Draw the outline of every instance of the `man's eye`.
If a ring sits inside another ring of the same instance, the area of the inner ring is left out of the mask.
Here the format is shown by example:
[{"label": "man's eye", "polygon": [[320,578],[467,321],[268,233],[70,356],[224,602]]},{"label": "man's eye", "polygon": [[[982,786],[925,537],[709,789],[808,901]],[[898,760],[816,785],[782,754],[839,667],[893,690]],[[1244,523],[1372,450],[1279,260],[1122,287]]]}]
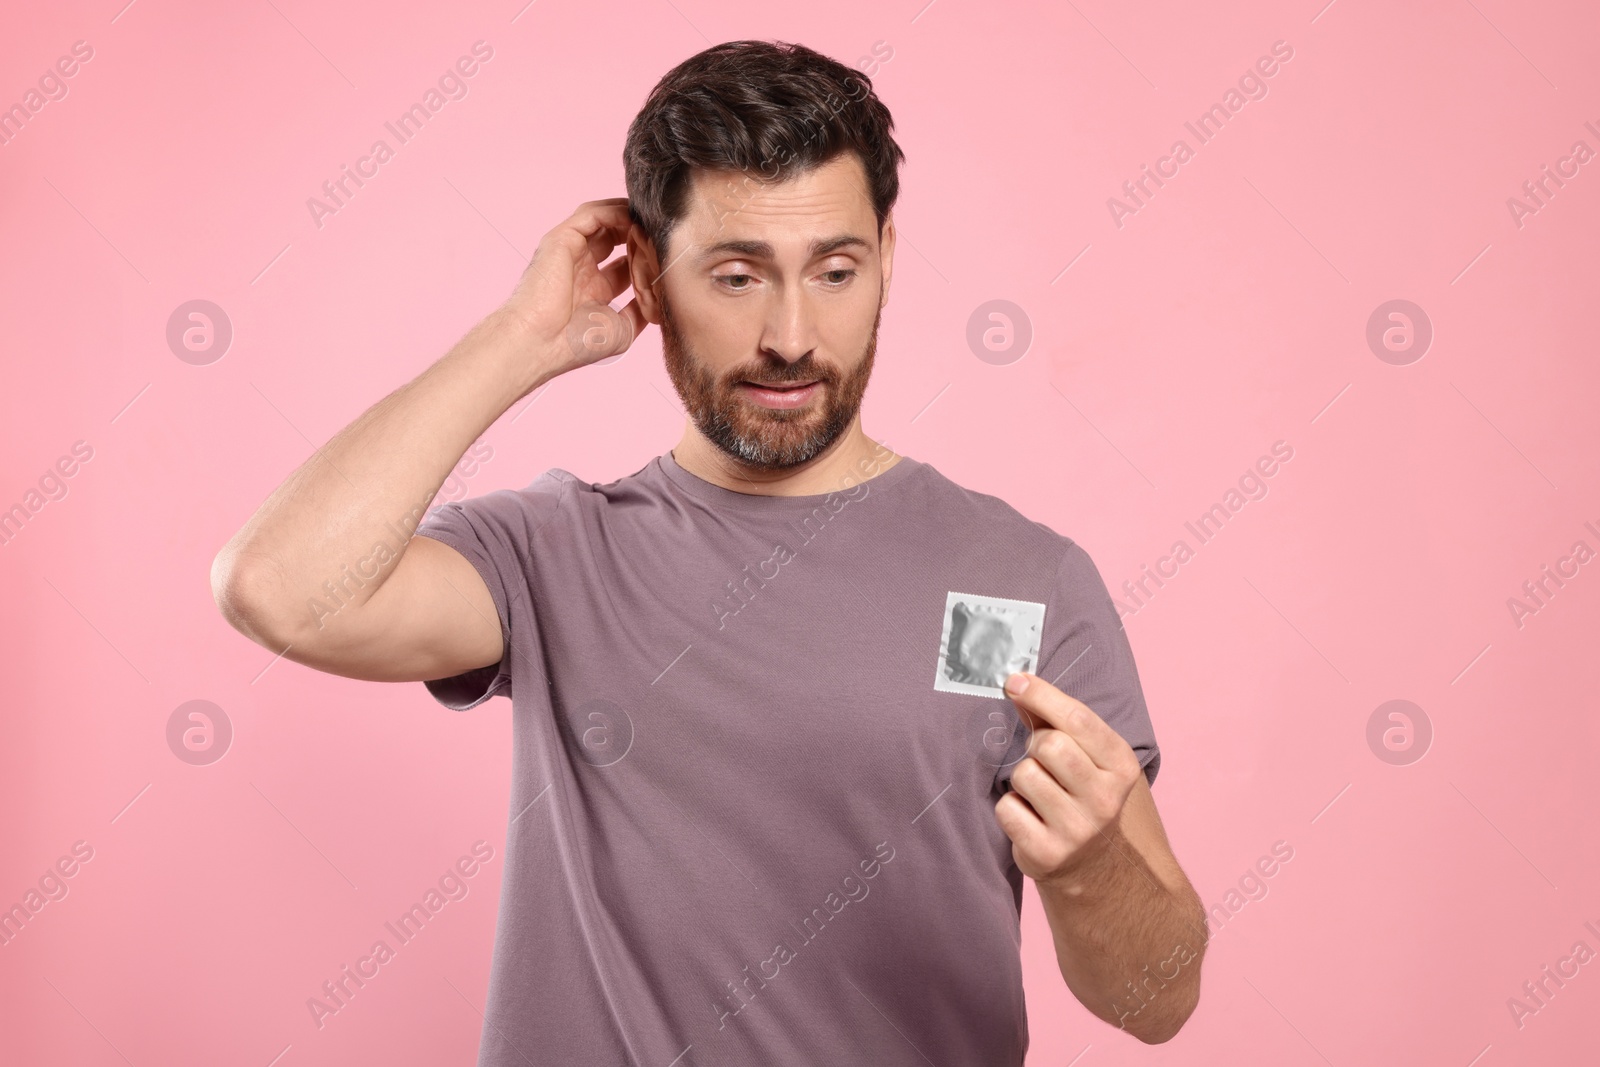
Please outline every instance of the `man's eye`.
[{"label": "man's eye", "polygon": [[749,285],[741,284],[733,284],[736,279],[747,283],[751,276],[747,274],[731,274],[722,276],[720,280],[734,290],[746,288]]},{"label": "man's eye", "polygon": [[825,277],[842,276],[831,282],[835,285],[842,285],[855,275],[856,271],[852,269],[837,269],[831,271],[825,272]]}]

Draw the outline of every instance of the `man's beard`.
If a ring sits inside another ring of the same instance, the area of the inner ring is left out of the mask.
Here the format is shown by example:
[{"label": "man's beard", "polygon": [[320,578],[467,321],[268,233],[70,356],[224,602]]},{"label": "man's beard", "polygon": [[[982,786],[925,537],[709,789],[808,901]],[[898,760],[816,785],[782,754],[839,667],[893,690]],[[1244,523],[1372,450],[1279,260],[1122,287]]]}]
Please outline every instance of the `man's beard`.
[{"label": "man's beard", "polygon": [[[700,433],[731,457],[748,466],[764,470],[780,470],[804,464],[823,452],[847,429],[859,411],[874,361],[881,310],[876,313],[868,344],[854,371],[842,379],[832,366],[815,362],[810,353],[790,364],[771,357],[741,365],[726,373],[720,383],[687,347],[663,293],[662,304],[663,351],[669,376],[689,415]],[[776,383],[813,380],[819,382],[822,404],[787,410],[764,408],[737,394],[737,382]]]}]

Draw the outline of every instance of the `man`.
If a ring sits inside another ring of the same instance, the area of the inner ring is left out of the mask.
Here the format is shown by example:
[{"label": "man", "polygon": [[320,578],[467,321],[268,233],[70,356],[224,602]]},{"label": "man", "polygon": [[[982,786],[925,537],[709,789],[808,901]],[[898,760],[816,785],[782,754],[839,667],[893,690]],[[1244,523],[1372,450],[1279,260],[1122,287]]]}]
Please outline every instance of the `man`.
[{"label": "man", "polygon": [[[1196,1005],[1206,928],[1200,903],[1169,849],[1149,789],[1160,760],[1129,647],[1097,570],[1075,543],[867,437],[858,419],[894,265],[898,149],[889,115],[864,78],[804,47],[745,41],[708,48],[662,78],[631,127],[624,157],[629,198],[587,202],[545,236],[512,296],[426,372],[367,411],[286,481],[217,557],[212,582],[228,620],[267,648],[323,671],[367,680],[421,680],[445,706],[466,711],[498,693],[512,698],[514,740],[506,867],[479,1064],[526,1064],[1020,1064],[1028,1043],[1019,955],[1022,876],[1036,880],[1065,982],[1093,1013],[1151,1043],[1172,1038]],[[503,412],[557,375],[624,352],[647,324],[660,325],[666,366],[690,417],[679,443],[630,476],[601,485],[552,469],[528,485],[424,512],[459,457]],[[392,546],[393,523],[420,535]]]}]

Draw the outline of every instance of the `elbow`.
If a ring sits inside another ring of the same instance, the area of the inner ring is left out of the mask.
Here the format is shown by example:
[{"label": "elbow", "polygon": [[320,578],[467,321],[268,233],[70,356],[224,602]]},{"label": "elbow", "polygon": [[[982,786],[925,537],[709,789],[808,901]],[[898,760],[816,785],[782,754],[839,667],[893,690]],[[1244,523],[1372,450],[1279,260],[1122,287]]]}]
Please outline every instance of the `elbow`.
[{"label": "elbow", "polygon": [[251,613],[252,595],[258,583],[252,580],[237,551],[231,543],[215,555],[210,568],[209,581],[214,603],[227,621],[236,628],[240,628]]},{"label": "elbow", "polygon": [[1182,1001],[1168,1001],[1159,1014],[1148,1015],[1143,1018],[1124,1019],[1119,1027],[1143,1043],[1150,1045],[1162,1044],[1169,1041],[1179,1033],[1198,1006],[1199,989],[1197,983],[1192,990],[1186,990]]},{"label": "elbow", "polygon": [[1153,1027],[1142,1032],[1134,1031],[1134,1036],[1143,1043],[1151,1045],[1162,1044],[1177,1036],[1197,1006],[1198,1000],[1198,992],[1194,1000],[1179,1012],[1164,1020],[1159,1027]]},{"label": "elbow", "polygon": [[210,573],[210,583],[213,599],[219,611],[231,626],[257,643],[274,650],[281,650],[292,641],[282,612],[274,609],[270,583],[259,564],[253,563],[230,543],[221,550],[212,562]]}]

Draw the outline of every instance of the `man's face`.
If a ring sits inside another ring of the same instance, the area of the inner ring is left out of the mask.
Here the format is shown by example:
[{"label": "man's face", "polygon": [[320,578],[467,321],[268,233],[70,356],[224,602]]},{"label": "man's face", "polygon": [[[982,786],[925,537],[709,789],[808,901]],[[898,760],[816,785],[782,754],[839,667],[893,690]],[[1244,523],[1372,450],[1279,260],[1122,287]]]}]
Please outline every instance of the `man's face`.
[{"label": "man's face", "polygon": [[764,185],[735,171],[696,171],[685,214],[672,231],[658,291],[665,363],[675,387],[698,431],[732,457],[750,466],[773,470],[804,464],[823,451],[855,422],[871,371],[880,316],[886,299],[893,245],[892,221],[886,227],[881,246],[864,172],[855,155],[845,154],[804,175]]}]

